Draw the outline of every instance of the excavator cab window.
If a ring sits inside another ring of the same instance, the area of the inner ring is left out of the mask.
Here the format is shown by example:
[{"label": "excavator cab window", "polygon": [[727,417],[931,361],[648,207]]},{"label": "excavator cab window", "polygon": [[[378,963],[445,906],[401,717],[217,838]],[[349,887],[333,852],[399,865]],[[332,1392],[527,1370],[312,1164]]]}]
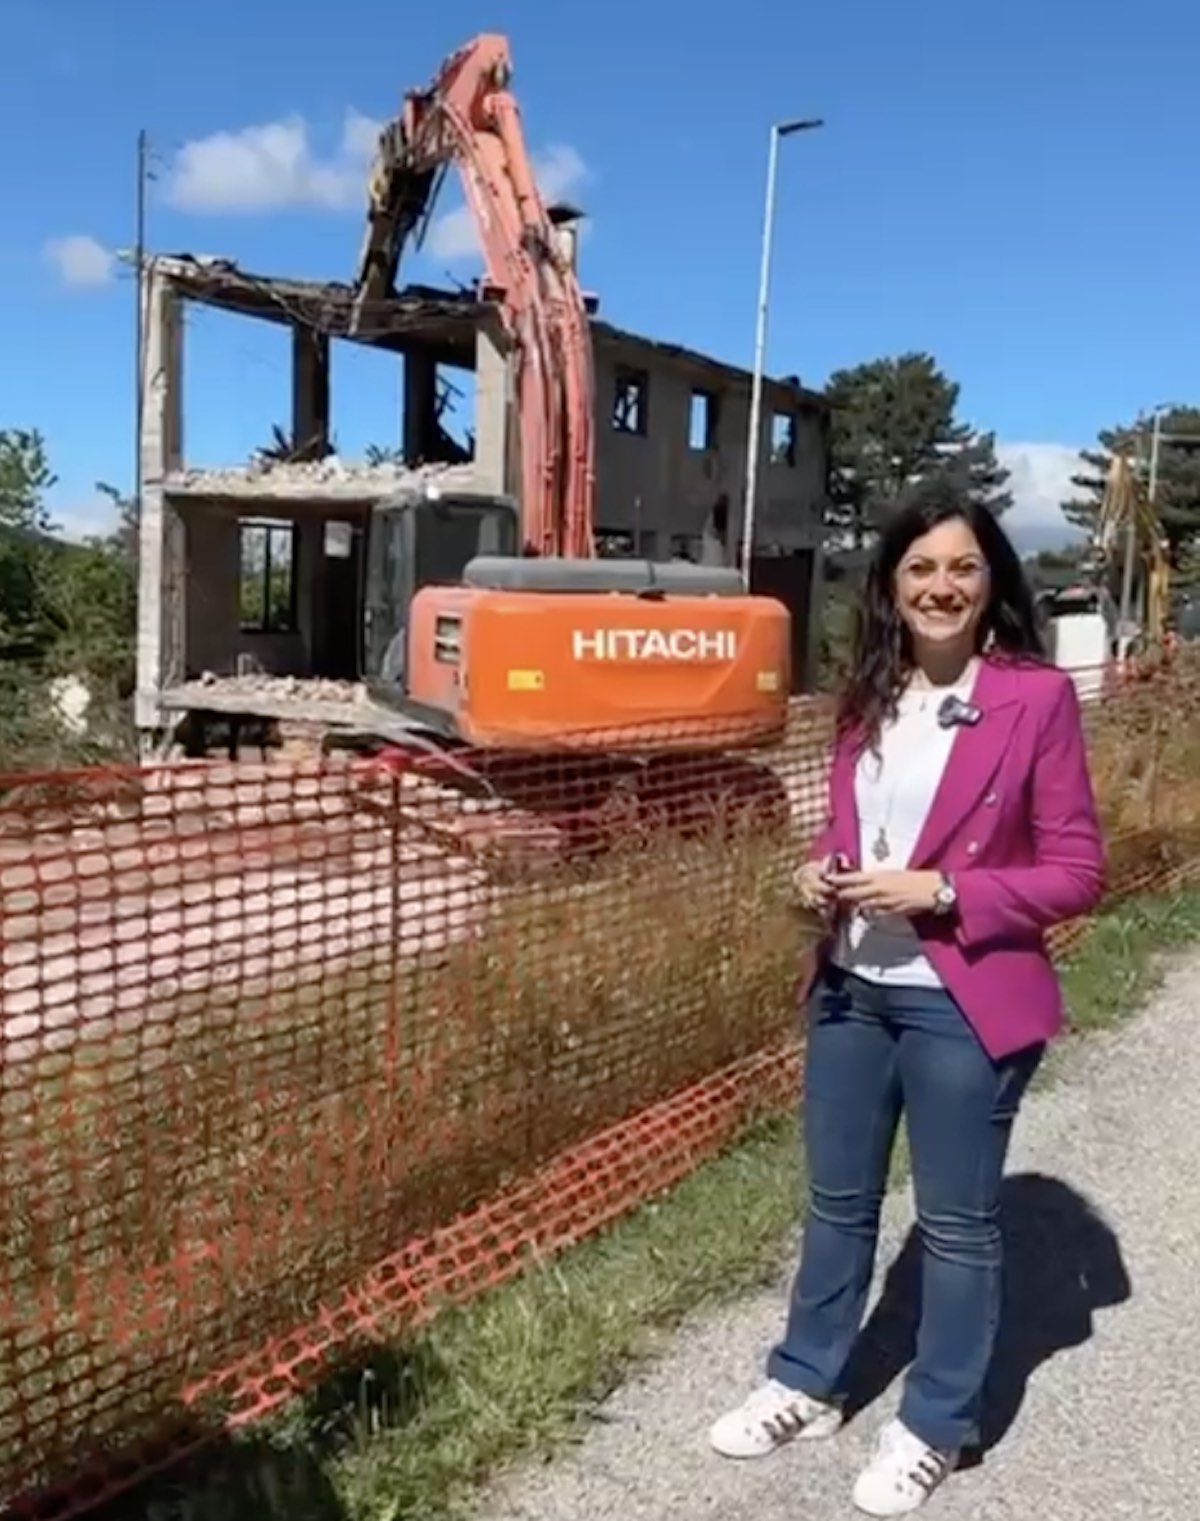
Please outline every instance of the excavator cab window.
[{"label": "excavator cab window", "polygon": [[467,564],[479,556],[515,557],[519,551],[519,518],[513,503],[498,497],[447,496],[384,502],[373,512],[369,537],[365,622],[366,675],[403,687],[409,609],[415,593],[425,586],[460,584]]}]

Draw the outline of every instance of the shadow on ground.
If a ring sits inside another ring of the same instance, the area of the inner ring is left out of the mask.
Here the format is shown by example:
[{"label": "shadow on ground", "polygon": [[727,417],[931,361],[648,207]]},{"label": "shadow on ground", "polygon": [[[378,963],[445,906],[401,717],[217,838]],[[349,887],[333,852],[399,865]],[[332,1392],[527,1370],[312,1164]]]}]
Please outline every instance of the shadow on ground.
[{"label": "shadow on ground", "polygon": [[[426,1343],[403,1349],[375,1345],[353,1351],[315,1389],[277,1417],[230,1435],[198,1427],[180,1435],[202,1443],[196,1456],[169,1468],[161,1477],[136,1486],[94,1512],[94,1521],[350,1521],[363,1513],[333,1483],[337,1454],[360,1446],[381,1430],[402,1426],[416,1418],[430,1389],[448,1374]],[[385,1514],[390,1521],[419,1515],[420,1497],[408,1493],[401,1473]]]},{"label": "shadow on ground", "polygon": [[[350,1499],[334,1482],[338,1454],[362,1449],[376,1433],[418,1421],[426,1396],[450,1374],[428,1343],[418,1340],[410,1348],[365,1347],[274,1424],[208,1440],[197,1457],[95,1512],[95,1521],[351,1521],[367,1513],[398,1521],[427,1514],[428,1492],[398,1465],[382,1478],[387,1502],[379,1511],[378,1491],[365,1511],[361,1498]],[[1057,1353],[1084,1344],[1092,1335],[1095,1312],[1126,1301],[1132,1291],[1116,1235],[1086,1199],[1060,1180],[1031,1172],[1010,1177],[1004,1185],[1003,1212],[1007,1258],[1004,1316],[985,1401],[981,1450],[967,1459],[972,1463],[1002,1440],[1020,1411],[1031,1376]],[[913,1359],[920,1298],[920,1242],[912,1233],[888,1276],[880,1300],[856,1348],[847,1376],[851,1415],[877,1400]]]},{"label": "shadow on ground", "polygon": [[[985,1396],[978,1460],[1004,1438],[1018,1415],[1032,1375],[1059,1352],[1082,1345],[1092,1336],[1095,1311],[1125,1302],[1133,1292],[1116,1235],[1089,1200],[1058,1179],[1035,1173],[1011,1175],[1004,1184],[1002,1205],[1006,1260],[1003,1318]],[[914,1358],[920,1299],[920,1240],[914,1228],[886,1280],[882,1294],[854,1352],[847,1375],[849,1413],[856,1414],[878,1399]]]}]

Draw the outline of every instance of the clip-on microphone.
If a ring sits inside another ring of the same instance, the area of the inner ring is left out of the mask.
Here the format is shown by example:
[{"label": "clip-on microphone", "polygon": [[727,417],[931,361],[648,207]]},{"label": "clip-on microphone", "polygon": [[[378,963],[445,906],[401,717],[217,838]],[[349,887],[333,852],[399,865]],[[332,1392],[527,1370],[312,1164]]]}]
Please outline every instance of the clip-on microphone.
[{"label": "clip-on microphone", "polygon": [[940,727],[949,728],[964,725],[972,727],[978,723],[983,716],[980,708],[973,704],[964,701],[953,693],[943,699],[937,711],[937,720]]}]

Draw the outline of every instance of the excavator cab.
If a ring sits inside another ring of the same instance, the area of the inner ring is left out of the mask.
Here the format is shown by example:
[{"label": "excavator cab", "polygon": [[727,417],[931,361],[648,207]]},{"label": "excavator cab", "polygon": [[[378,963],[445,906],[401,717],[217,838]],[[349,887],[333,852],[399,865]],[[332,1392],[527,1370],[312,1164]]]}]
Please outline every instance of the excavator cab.
[{"label": "excavator cab", "polygon": [[517,555],[520,530],[518,510],[510,498],[460,493],[438,494],[435,488],[388,497],[374,507],[369,528],[364,613],[364,681],[372,696],[394,708],[407,705],[409,669],[408,648],[413,599],[425,586],[460,586],[468,564],[480,555],[508,557]]}]

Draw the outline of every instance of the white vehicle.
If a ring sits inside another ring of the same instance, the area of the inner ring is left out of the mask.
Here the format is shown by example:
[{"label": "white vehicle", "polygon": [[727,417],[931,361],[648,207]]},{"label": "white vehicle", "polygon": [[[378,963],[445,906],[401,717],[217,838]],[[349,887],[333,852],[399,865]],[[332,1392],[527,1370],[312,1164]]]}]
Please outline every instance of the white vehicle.
[{"label": "white vehicle", "polygon": [[1049,654],[1055,665],[1071,673],[1081,701],[1096,701],[1101,695],[1115,657],[1116,621],[1111,599],[1102,589],[1073,585],[1061,591],[1045,594],[1040,603],[1046,622],[1046,640]]}]

